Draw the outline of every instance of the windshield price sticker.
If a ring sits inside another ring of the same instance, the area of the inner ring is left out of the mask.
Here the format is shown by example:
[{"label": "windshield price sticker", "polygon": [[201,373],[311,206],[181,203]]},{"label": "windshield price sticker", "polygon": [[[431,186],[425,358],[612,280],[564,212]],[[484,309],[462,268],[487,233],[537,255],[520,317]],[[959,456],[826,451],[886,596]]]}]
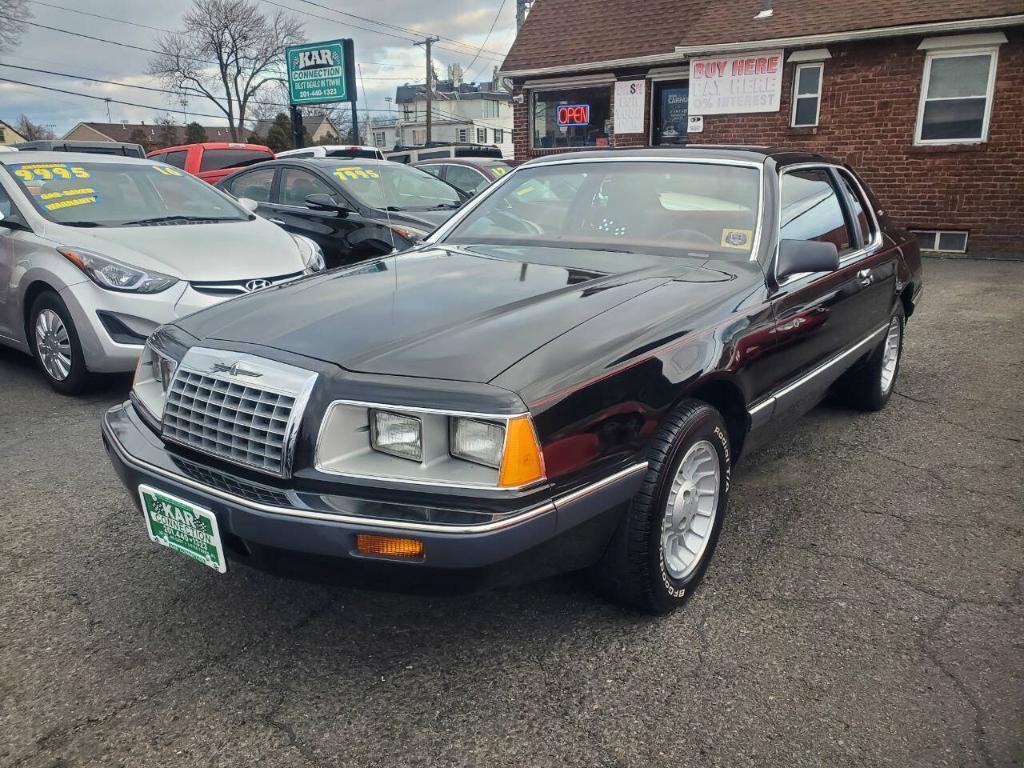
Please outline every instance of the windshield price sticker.
[{"label": "windshield price sticker", "polygon": [[152,166],[154,170],[163,175],[168,176],[181,176],[184,174],[177,169],[173,167],[167,166],[158,166]]},{"label": "windshield price sticker", "polygon": [[13,166],[15,175],[25,181],[32,181],[39,179],[46,181],[57,178],[64,179],[70,179],[74,178],[85,179],[89,178],[89,173],[83,168],[75,166],[69,168],[66,164],[54,163],[40,163],[36,164],[25,164]]},{"label": "windshield price sticker", "polygon": [[492,169],[495,176],[500,177],[504,175],[508,172],[508,168],[500,167],[500,166]]},{"label": "windshield price sticker", "polygon": [[380,174],[376,171],[372,169],[366,169],[359,167],[339,167],[333,173],[341,180],[380,179]]}]

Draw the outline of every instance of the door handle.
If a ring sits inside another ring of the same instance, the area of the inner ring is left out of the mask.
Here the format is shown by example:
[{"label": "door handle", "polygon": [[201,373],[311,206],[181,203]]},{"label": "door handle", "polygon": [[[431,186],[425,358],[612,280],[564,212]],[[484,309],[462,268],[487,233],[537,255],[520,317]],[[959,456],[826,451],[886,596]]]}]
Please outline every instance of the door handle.
[{"label": "door handle", "polygon": [[286,224],[283,220],[276,218],[271,218],[268,220],[272,223],[283,226]]},{"label": "door handle", "polygon": [[857,277],[863,285],[870,285],[873,281],[873,271],[869,268],[867,269],[862,269],[857,272]]}]

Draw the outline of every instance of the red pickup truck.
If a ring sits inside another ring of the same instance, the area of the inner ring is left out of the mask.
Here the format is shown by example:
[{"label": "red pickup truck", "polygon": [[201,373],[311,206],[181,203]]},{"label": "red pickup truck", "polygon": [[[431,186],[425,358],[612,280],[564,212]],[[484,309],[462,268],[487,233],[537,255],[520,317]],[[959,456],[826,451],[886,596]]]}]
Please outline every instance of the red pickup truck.
[{"label": "red pickup truck", "polygon": [[241,143],[207,142],[163,148],[147,154],[147,158],[163,162],[181,169],[212,184],[244,167],[267,160],[274,159],[275,155],[270,148],[260,145]]}]

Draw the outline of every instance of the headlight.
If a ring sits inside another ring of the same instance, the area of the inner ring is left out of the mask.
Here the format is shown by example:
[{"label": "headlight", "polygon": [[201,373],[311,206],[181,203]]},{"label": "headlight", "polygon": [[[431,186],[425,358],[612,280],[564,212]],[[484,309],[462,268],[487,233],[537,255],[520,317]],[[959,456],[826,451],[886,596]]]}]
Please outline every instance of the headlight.
[{"label": "headlight", "polygon": [[167,393],[179,362],[168,352],[159,348],[152,335],[147,342],[139,359],[135,373],[132,390],[137,400],[155,420],[162,420]]},{"label": "headlight", "polygon": [[453,457],[500,469],[505,440],[506,425],[454,416],[451,420],[450,452]]},{"label": "headlight", "polygon": [[371,410],[370,417],[371,445],[377,451],[420,462],[423,456],[422,433],[422,421],[417,417],[378,410]]},{"label": "headlight", "polygon": [[100,287],[113,291],[149,294],[161,292],[178,282],[177,278],[156,272],[139,269],[110,258],[77,248],[59,247],[58,251]]},{"label": "headlight", "polygon": [[417,243],[430,234],[429,231],[419,229],[402,225],[404,226],[391,226],[392,231],[410,242]]},{"label": "headlight", "polygon": [[313,240],[305,236],[292,234],[291,236],[298,246],[302,255],[304,267],[307,272],[312,273],[322,271],[325,267],[325,260],[321,247]]}]

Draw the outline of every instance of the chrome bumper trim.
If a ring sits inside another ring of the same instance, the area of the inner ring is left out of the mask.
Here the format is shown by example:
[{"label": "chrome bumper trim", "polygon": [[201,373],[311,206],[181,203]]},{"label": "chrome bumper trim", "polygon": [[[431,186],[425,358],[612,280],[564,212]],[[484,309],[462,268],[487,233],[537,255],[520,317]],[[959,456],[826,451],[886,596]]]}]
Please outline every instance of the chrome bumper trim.
[{"label": "chrome bumper trim", "polygon": [[392,530],[452,534],[475,534],[492,532],[515,526],[556,510],[557,505],[574,501],[628,476],[647,468],[646,462],[635,465],[555,500],[549,501],[508,518],[478,525],[450,525],[369,519],[365,517],[327,513],[276,506],[255,502],[198,482],[131,456],[104,422],[103,431],[111,447],[126,464],[158,475],[195,490],[256,511],[284,516],[362,526],[368,528],[384,528]]}]

